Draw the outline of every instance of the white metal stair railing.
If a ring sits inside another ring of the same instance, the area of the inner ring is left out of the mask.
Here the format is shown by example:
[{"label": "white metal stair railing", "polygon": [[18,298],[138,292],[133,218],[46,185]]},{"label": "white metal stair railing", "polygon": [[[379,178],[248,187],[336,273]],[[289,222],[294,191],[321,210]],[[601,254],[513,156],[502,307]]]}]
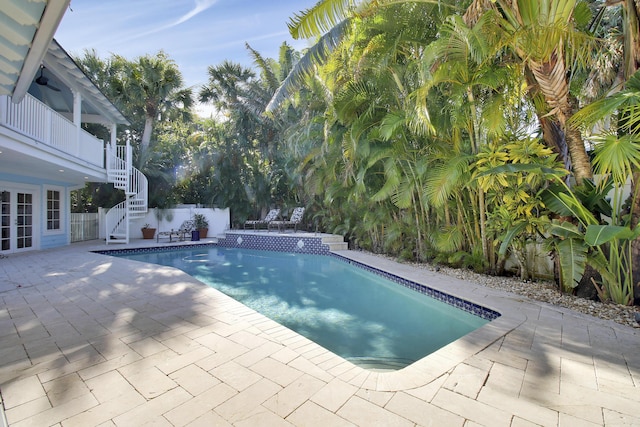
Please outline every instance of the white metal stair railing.
[{"label": "white metal stair railing", "polygon": [[144,174],[132,166],[131,148],[128,142],[126,146],[117,146],[107,145],[107,173],[109,182],[113,183],[115,188],[124,190],[126,199],[109,210],[105,216],[106,230],[106,243],[129,243],[130,235],[130,223],[132,219],[144,217],[148,209],[148,181]]}]

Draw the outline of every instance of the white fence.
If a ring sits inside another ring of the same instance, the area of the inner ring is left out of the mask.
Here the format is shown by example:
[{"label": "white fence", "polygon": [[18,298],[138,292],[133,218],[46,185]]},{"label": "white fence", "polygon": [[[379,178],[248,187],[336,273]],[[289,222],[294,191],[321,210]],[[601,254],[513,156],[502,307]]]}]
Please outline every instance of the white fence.
[{"label": "white fence", "polygon": [[[214,236],[222,234],[230,228],[230,212],[228,208],[221,209],[213,208],[179,207],[181,208],[164,209],[159,212],[156,208],[150,208],[146,216],[132,221],[130,226],[131,238],[142,238],[142,232],[140,231],[143,225],[147,224],[152,228],[156,228],[158,232],[174,230],[178,230],[184,221],[193,219],[193,215],[197,213],[204,215],[209,224],[208,236]],[[99,230],[101,239],[106,238],[104,222],[104,216],[108,209],[99,209],[100,221],[100,225]]]},{"label": "white fence", "polygon": [[71,242],[77,242],[89,240],[94,240],[99,238],[99,213],[71,213]]}]

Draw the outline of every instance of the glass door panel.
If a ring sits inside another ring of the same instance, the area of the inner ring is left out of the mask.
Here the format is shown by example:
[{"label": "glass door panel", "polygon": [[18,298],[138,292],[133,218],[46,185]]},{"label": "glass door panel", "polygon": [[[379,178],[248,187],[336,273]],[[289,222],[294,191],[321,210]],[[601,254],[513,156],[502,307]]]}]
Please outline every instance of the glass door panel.
[{"label": "glass door panel", "polygon": [[34,192],[25,192],[18,189],[9,188],[0,190],[0,252],[10,253],[33,248],[36,242],[34,240],[35,222],[35,216],[34,205],[36,197]]},{"label": "glass door panel", "polygon": [[0,251],[7,251],[11,249],[11,205],[10,201],[11,197],[11,193],[8,191],[1,191],[0,194]]},{"label": "glass door panel", "polygon": [[32,241],[33,237],[33,195],[30,193],[17,193],[17,216],[16,220],[17,230],[17,248],[20,249],[31,248],[33,243]]}]

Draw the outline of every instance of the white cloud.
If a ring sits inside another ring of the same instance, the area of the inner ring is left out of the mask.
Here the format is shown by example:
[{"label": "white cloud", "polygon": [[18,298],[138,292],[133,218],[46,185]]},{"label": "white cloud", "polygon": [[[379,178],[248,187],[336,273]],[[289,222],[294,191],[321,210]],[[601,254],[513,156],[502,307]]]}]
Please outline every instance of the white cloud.
[{"label": "white cloud", "polygon": [[167,29],[185,22],[213,6],[219,0],[195,0],[195,6],[192,10],[181,17],[173,23],[168,26]]},{"label": "white cloud", "polygon": [[174,21],[156,28],[140,33],[136,34],[128,39],[132,40],[143,37],[173,28],[188,21],[196,16],[212,7],[212,6],[218,2],[218,0],[195,0],[195,5],[191,10],[184,14]]}]

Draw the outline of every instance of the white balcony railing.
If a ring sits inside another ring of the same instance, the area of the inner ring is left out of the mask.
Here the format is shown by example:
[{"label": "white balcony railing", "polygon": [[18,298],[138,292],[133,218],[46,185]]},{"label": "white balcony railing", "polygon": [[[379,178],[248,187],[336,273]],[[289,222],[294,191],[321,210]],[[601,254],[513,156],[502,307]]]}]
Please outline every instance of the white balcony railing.
[{"label": "white balcony railing", "polygon": [[77,158],[83,160],[99,167],[104,167],[104,143],[81,128],[79,133],[76,125],[32,96],[27,94],[20,103],[14,104],[9,96],[0,96],[0,124],[19,133]]}]

